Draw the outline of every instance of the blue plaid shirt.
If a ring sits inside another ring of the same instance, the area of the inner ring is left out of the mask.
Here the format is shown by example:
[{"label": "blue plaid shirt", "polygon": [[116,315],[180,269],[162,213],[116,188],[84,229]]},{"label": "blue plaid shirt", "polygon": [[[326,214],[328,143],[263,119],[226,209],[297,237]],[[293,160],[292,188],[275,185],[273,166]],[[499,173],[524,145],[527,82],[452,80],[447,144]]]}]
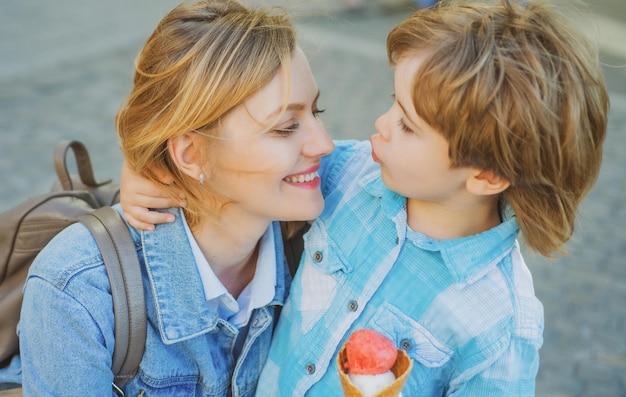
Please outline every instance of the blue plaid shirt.
[{"label": "blue plaid shirt", "polygon": [[413,369],[403,389],[403,396],[532,396],[539,363],[538,350],[542,344],[543,307],[535,296],[531,276],[522,258],[517,240],[519,226],[514,216],[508,214],[500,225],[480,234],[453,240],[435,240],[407,228],[405,198],[387,189],[380,179],[379,167],[372,160],[369,142],[337,142],[337,147],[322,167],[323,190],[326,200],[325,209],[305,236],[305,252],[274,337],[268,361],[261,376],[256,396],[343,396],[335,356],[352,331],[369,327],[387,336],[413,359]]}]

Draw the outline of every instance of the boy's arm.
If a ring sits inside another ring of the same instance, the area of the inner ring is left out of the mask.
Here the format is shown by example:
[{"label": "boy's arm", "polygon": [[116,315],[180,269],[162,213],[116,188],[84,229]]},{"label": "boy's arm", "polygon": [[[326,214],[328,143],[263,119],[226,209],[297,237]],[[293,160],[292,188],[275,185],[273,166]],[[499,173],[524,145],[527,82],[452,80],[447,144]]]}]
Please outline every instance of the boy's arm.
[{"label": "boy's arm", "polygon": [[184,206],[185,204],[184,199],[175,200],[169,197],[160,189],[148,179],[131,171],[124,162],[122,169],[120,185],[120,203],[126,219],[133,227],[143,230],[153,230],[155,224],[172,222],[176,219],[172,213],[152,211],[151,209],[157,209]]}]

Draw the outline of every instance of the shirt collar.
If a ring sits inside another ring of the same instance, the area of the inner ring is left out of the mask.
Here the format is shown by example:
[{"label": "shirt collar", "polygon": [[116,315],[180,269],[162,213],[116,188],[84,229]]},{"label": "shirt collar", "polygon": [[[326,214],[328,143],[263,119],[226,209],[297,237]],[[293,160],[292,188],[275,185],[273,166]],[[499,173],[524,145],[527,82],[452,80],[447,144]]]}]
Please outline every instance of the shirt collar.
[{"label": "shirt collar", "polygon": [[248,321],[253,310],[264,306],[270,303],[274,297],[276,282],[276,255],[274,247],[274,232],[270,225],[259,242],[259,252],[254,276],[252,280],[244,289],[236,301],[215,274],[202,252],[185,219],[184,226],[202,282],[207,305],[221,317],[238,327],[245,325]]},{"label": "shirt collar", "polygon": [[274,247],[274,233],[272,227],[269,227],[260,242],[257,264],[254,277],[250,284],[244,289],[237,300],[241,309],[233,320],[236,325],[240,326],[247,323],[253,310],[265,306],[271,302],[274,297],[276,282],[276,255]]},{"label": "shirt collar", "polygon": [[[503,222],[497,226],[480,234],[452,240],[434,240],[420,233],[411,231],[407,233],[407,239],[420,248],[430,251],[439,251],[446,266],[456,282],[469,284],[485,274],[513,249],[519,232],[519,226],[511,206],[506,203],[502,212]],[[402,239],[404,234],[401,230],[406,230],[406,198],[388,189],[383,183],[379,173],[374,173],[360,182],[363,190],[375,197],[381,198],[381,210],[396,223],[403,221],[404,225],[397,225],[398,237]]]},{"label": "shirt collar", "polygon": [[165,344],[170,344],[179,342],[209,331],[215,328],[217,324],[217,318],[206,306],[202,285],[195,262],[190,244],[185,232],[182,209],[174,209],[163,210],[177,215],[175,222],[157,225],[154,231],[141,233],[143,253],[145,260],[146,269],[154,296],[158,324],[162,339]]},{"label": "shirt collar", "polygon": [[514,248],[519,231],[519,226],[515,217],[510,217],[495,227],[479,234],[451,240],[435,240],[417,232],[411,231],[407,233],[407,239],[420,248],[430,251],[439,251],[448,270],[457,283],[470,284],[483,276],[501,261]]},{"label": "shirt collar", "polygon": [[[162,340],[165,344],[177,343],[214,330],[217,325],[218,317],[207,306],[202,283],[185,229],[183,219],[183,211],[178,208],[172,208],[161,211],[176,214],[176,222],[159,224],[153,232],[140,232],[143,255],[156,310],[156,317]],[[290,280],[286,270],[283,254],[280,226],[278,222],[273,222],[271,227],[273,232],[275,246],[273,250],[276,258],[283,258],[276,268],[276,282],[273,298],[269,305],[283,305],[287,295],[287,286]]]},{"label": "shirt collar", "polygon": [[406,198],[387,188],[382,181],[379,169],[377,172],[370,173],[359,182],[363,190],[373,196],[381,199],[381,207],[383,212],[390,218],[397,217],[398,213],[404,209],[406,204]]}]

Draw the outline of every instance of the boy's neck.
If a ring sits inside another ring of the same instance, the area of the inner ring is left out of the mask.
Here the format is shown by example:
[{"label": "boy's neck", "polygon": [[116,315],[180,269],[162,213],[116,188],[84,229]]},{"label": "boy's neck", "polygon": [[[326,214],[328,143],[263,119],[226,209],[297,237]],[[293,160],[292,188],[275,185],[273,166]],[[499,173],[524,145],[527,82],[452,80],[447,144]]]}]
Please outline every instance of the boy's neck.
[{"label": "boy's neck", "polygon": [[501,223],[497,197],[491,197],[485,200],[481,200],[470,205],[453,205],[442,203],[421,201],[413,199],[407,199],[407,223],[411,230],[421,233],[431,238],[439,240],[447,240],[460,238],[478,234],[493,228]]}]

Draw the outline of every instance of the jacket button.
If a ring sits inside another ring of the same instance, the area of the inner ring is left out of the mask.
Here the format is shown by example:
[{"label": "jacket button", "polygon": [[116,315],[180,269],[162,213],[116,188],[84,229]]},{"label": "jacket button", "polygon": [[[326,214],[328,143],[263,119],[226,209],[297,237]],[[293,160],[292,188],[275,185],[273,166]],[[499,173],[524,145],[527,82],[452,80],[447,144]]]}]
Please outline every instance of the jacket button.
[{"label": "jacket button", "polygon": [[318,263],[322,261],[323,257],[323,255],[321,251],[316,251],[315,253],[314,251],[313,257],[314,261]]},{"label": "jacket button", "polygon": [[312,375],[315,373],[316,369],[315,365],[311,363],[307,363],[305,369],[307,373],[307,374]]},{"label": "jacket button", "polygon": [[358,304],[357,301],[353,300],[350,300],[348,303],[348,310],[352,312],[356,312],[358,308]]},{"label": "jacket button", "polygon": [[411,341],[407,339],[403,339],[400,343],[400,348],[405,351],[408,351],[412,349],[413,347],[413,345]]}]

